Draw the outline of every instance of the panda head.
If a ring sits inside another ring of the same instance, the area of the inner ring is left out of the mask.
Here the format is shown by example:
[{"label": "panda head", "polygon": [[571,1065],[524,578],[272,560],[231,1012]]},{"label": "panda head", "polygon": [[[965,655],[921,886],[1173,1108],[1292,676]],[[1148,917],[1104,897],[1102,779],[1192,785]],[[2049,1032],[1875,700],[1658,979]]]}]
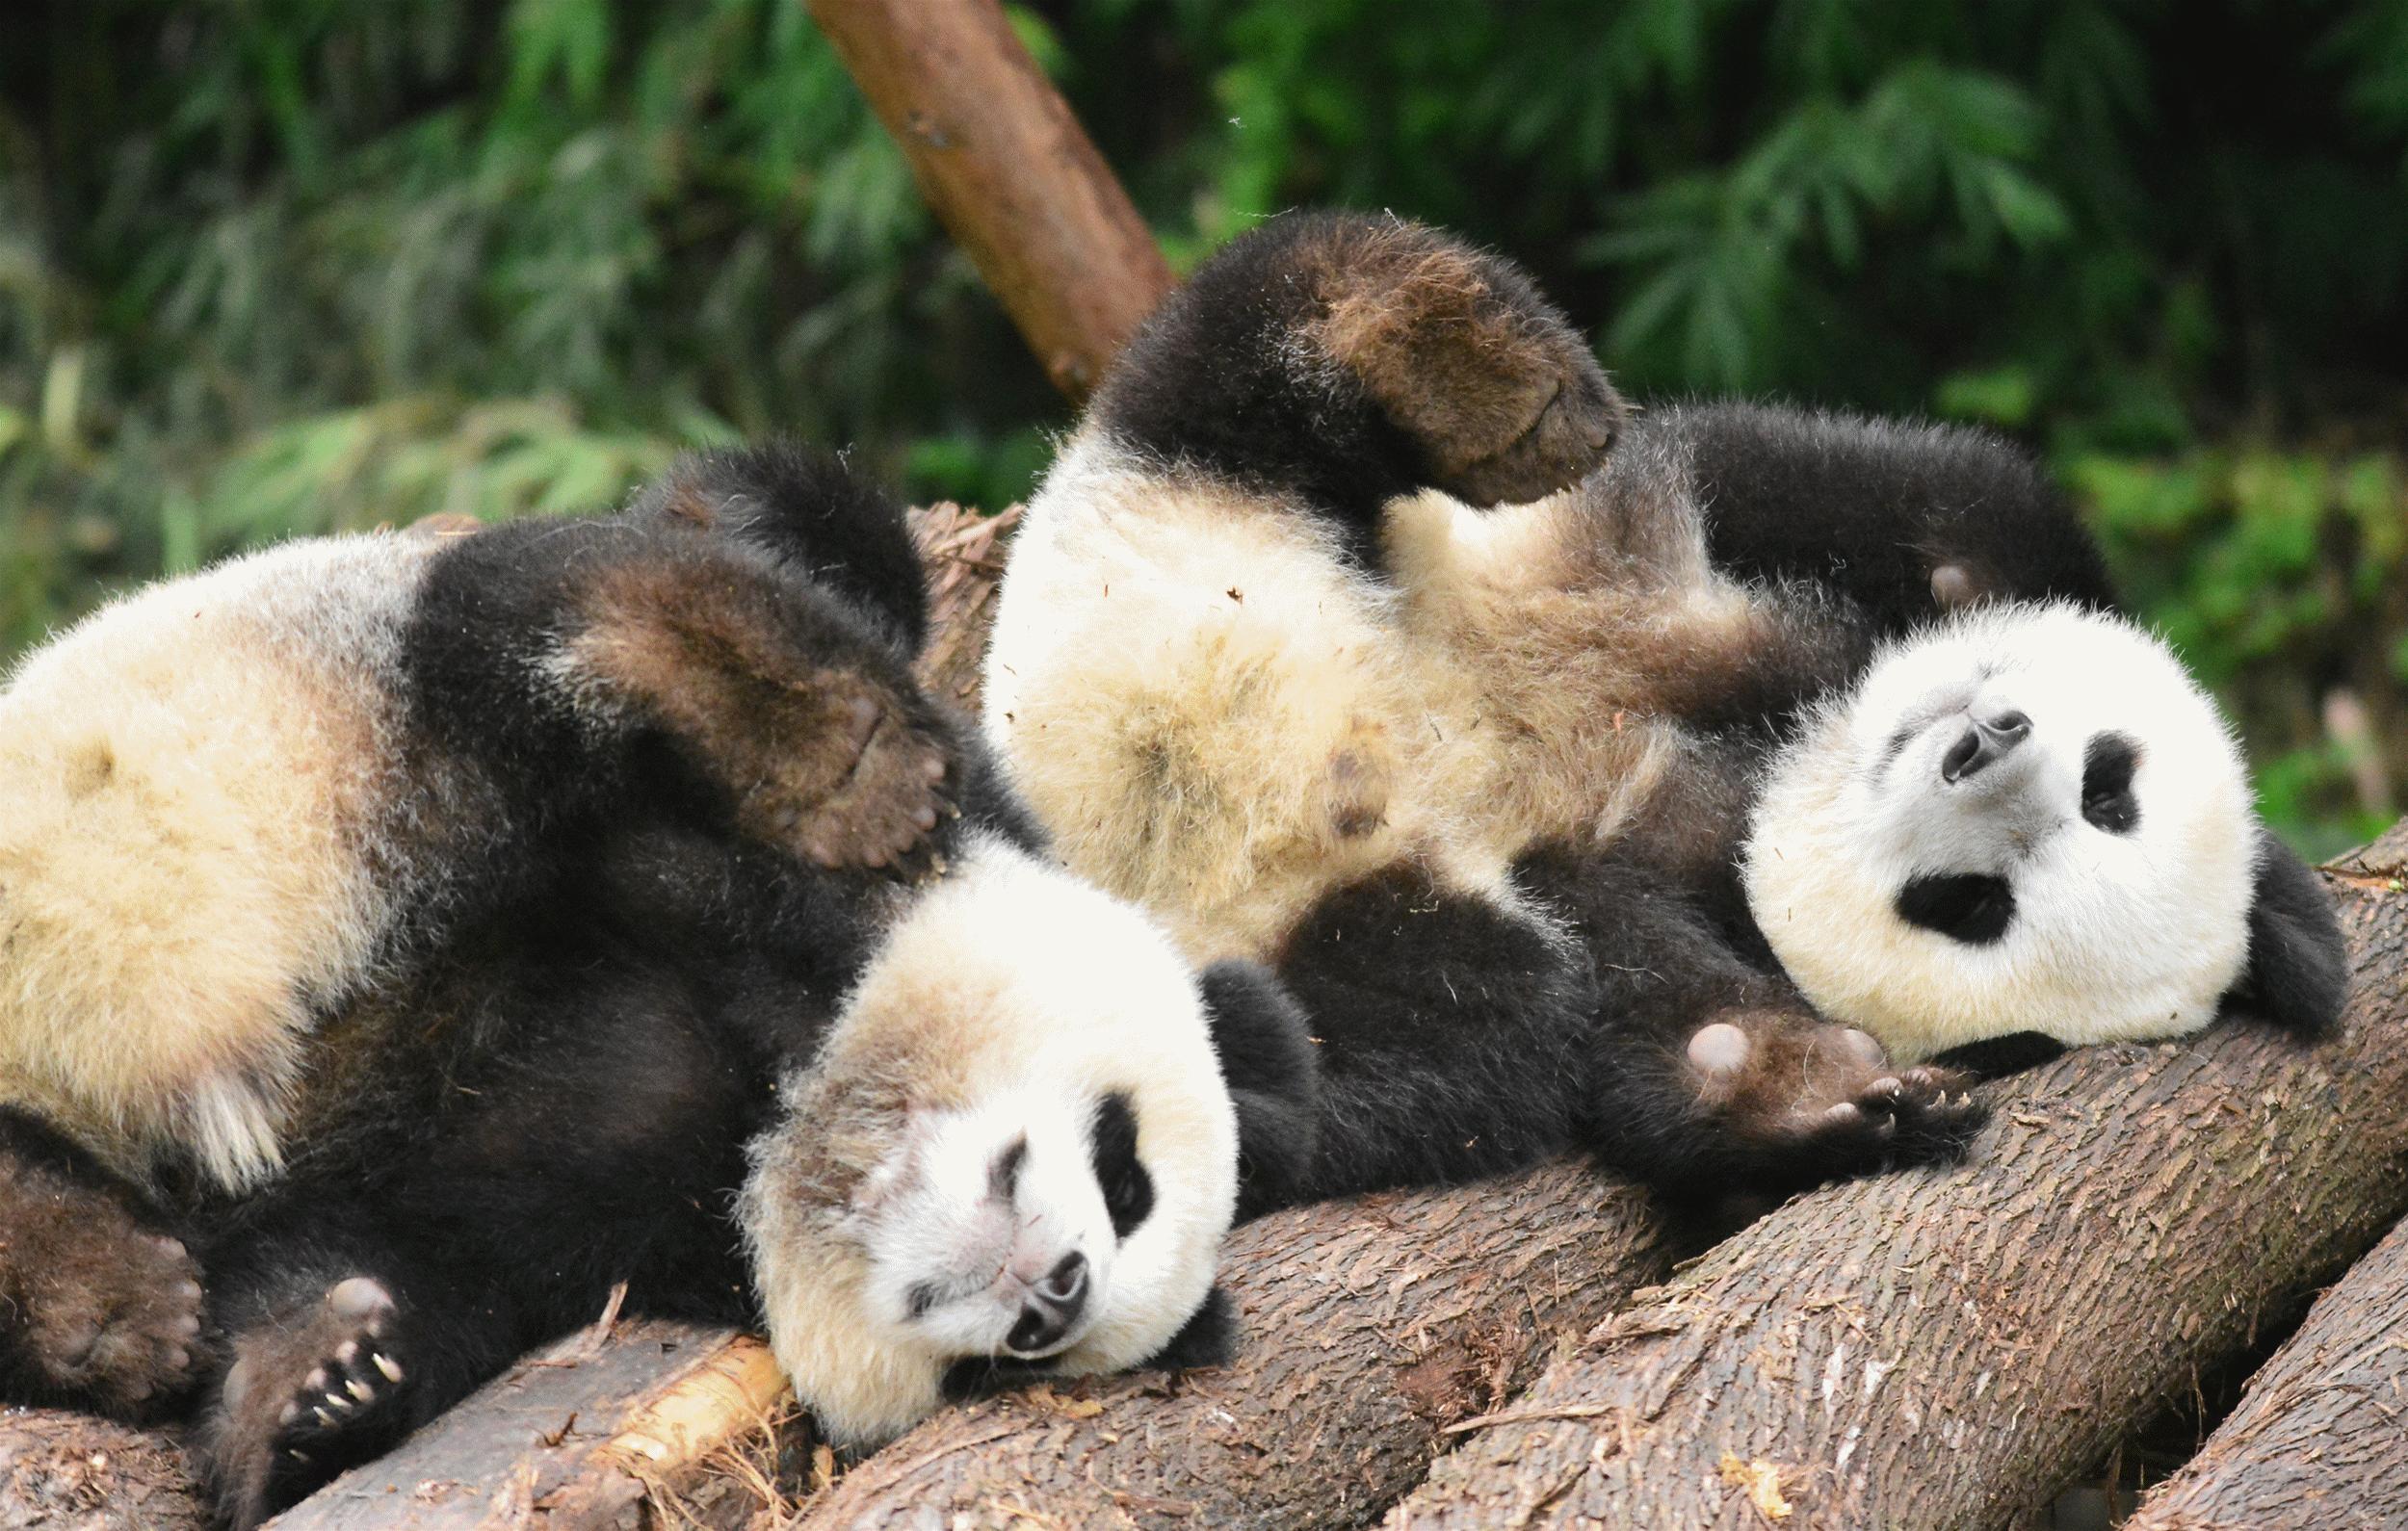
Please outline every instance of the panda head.
[{"label": "panda head", "polygon": [[1824,703],[1774,763],[1759,799],[1742,865],[1752,913],[1792,977],[1823,1013],[1871,1031],[1902,1061],[2028,1032],[2067,1044],[2173,1036],[2197,1029],[2238,989],[2288,1024],[2317,1030],[2338,1013],[2342,956],[2332,911],[2314,876],[2257,824],[2241,755],[2216,708],[2161,642],[2121,618],[2062,604],[1984,607],[1934,626],[1886,650],[1854,688]]},{"label": "panda head", "polygon": [[1218,1244],[1233,1220],[1238,1182],[1238,1119],[1211,1043],[1211,1023],[1196,974],[1159,929],[1132,908],[990,839],[905,910],[864,973],[819,1055],[783,1083],[779,1120],[757,1140],[740,1210],[773,1348],[800,1396],[834,1441],[866,1446],[892,1437],[947,1400],[1031,1376],[1108,1372],[1161,1359],[1202,1360],[1218,1345],[1227,1317],[1213,1285]]}]

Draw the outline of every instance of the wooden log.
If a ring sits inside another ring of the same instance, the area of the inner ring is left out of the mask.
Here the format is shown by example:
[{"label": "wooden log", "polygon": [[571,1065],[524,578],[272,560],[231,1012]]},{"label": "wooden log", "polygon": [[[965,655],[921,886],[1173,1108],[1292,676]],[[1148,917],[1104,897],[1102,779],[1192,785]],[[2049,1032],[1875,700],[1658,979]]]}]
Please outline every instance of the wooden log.
[{"label": "wooden log", "polygon": [[2317,1300],[2301,1328],[2254,1376],[2242,1400],[2189,1463],[2150,1493],[2124,1531],[2375,1531],[2408,1525],[2408,1475],[2401,1471],[2401,1424],[2408,1415],[2408,1224],[2403,1224]]},{"label": "wooden log", "polygon": [[383,1457],[345,1474],[270,1523],[278,1531],[461,1531],[517,1524],[561,1530],[641,1525],[642,1507],[653,1495],[691,1490],[707,1468],[723,1468],[702,1493],[685,1492],[681,1505],[690,1518],[707,1526],[742,1527],[775,1499],[767,1471],[740,1471],[746,1460],[773,1461],[779,1429],[793,1421],[792,1398],[766,1345],[718,1330],[658,1321],[634,1321],[602,1336],[581,1333],[531,1356]]},{"label": "wooden log", "polygon": [[1550,1525],[1884,1527],[1891,1531],[1999,1527],[2093,1464],[2193,1373],[2241,1347],[2252,1329],[2369,1245],[2407,1207],[2408,999],[2401,967],[2408,941],[2408,822],[2335,869],[2358,976],[2341,1040],[2307,1049],[2253,1025],[2226,1026],[2190,1045],[2086,1050],[2002,1089],[1997,1118],[1961,1167],[1875,1178],[1792,1202],[1603,1325],[1397,1508],[1393,1527]]},{"label": "wooden log", "polygon": [[206,1531],[207,1506],[194,1485],[188,1461],[173,1440],[162,1432],[139,1430],[65,1411],[11,1408],[0,1412],[0,1527],[70,1531]]},{"label": "wooden log", "polygon": [[1057,386],[1075,402],[1086,396],[1112,355],[1172,285],[1170,270],[1142,221],[1069,109],[1015,37],[997,0],[809,0],[809,11],[910,163],[924,197],[982,273]]},{"label": "wooden log", "polygon": [[1176,1375],[1139,1374],[1040,1388],[941,1414],[849,1472],[805,1507],[802,1528],[1121,1525],[1303,1528],[1359,1525],[1418,1480],[1452,1426],[1497,1402],[1668,1261],[1664,1238],[1642,1196],[1580,1165],[1558,1164],[1505,1181],[1437,1192],[1396,1193],[1282,1211],[1237,1231],[1226,1251],[1223,1281],[1240,1307],[1243,1343],[1232,1365]]}]

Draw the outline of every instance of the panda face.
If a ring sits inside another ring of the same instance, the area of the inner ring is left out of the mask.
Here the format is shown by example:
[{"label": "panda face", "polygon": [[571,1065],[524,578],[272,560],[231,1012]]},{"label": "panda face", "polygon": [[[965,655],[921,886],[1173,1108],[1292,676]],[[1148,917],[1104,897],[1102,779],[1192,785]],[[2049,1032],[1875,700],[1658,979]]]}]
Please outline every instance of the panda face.
[{"label": "panda face", "polygon": [[1791,974],[1825,1013],[1866,1028],[1905,1058],[2017,1031],[2037,1031],[2066,1042],[2180,1034],[2207,1022],[2238,974],[2245,951],[2255,829],[2241,762],[2218,713],[2163,646],[2127,622],[2063,606],[1979,609],[1888,649],[1854,690],[1825,705],[1777,761],[1758,804],[1744,865],[1752,910]]},{"label": "panda face", "polygon": [[830,1440],[864,1446],[898,1433],[957,1393],[1032,1369],[1072,1376],[1123,1369],[1158,1356],[1205,1308],[1237,1197],[1237,1115],[1216,1057],[1198,978],[1163,931],[1135,909],[998,841],[975,839],[942,882],[916,896],[886,936],[816,1058],[783,1085],[781,1120],[756,1140],[740,1210],[773,1349]]},{"label": "panda face", "polygon": [[877,1177],[861,1223],[871,1280],[866,1305],[896,1340],[964,1358],[1046,1359],[1075,1347],[1112,1305],[1113,1265],[1121,1241],[1140,1228],[1153,1209],[1153,1181],[1137,1155],[1138,1120],[1126,1093],[1084,1101],[1025,1088],[921,1122]]}]

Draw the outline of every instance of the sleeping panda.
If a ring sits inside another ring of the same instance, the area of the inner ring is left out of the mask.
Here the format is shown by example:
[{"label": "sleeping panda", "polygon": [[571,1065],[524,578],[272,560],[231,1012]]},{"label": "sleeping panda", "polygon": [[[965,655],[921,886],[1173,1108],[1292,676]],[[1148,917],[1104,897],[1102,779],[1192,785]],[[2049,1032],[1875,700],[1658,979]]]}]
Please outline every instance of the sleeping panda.
[{"label": "sleeping panda", "polygon": [[[1308,1122],[1313,1062],[1297,1018],[1262,975],[1226,965],[1199,976],[1140,916],[1043,865],[1034,834],[975,745],[908,678],[926,626],[918,564],[893,506],[824,460],[768,449],[690,459],[622,515],[513,526],[450,541],[385,535],[292,545],[129,597],[31,657],[0,702],[0,1386],[9,1397],[142,1414],[204,1382],[202,1451],[233,1519],[248,1524],[458,1398],[530,1343],[590,1318],[619,1281],[632,1308],[743,1323],[760,1316],[844,1439],[871,1440],[927,1410],[961,1362],[1089,1369],[1208,1353],[1226,1326],[1209,1283],[1240,1172],[1275,1181]],[[798,1327],[853,1334],[846,1376],[810,1371]],[[954,1171],[982,1153],[997,1173],[973,1184]]]},{"label": "sleeping panda", "polygon": [[2120,617],[2062,604],[1983,604],[1896,642],[1856,685],[1819,701],[1767,770],[1741,859],[1754,918],[1787,972],[1822,1013],[1868,1030],[1896,1057],[1911,1060],[1979,1048],[1984,1058],[2038,1056],[2056,1045],[2178,1037],[2206,1025],[2231,998],[2302,1033],[2321,1031],[2339,1012],[2345,959],[2329,901],[2313,875],[2255,820],[2244,764],[2215,706],[2160,642]]},{"label": "sleeping panda", "polygon": [[1885,636],[1982,598],[2107,599],[2095,551],[2025,462],[1981,436],[1749,408],[1663,409],[1630,420],[1581,339],[1509,263],[1391,217],[1284,216],[1228,245],[1149,320],[1107,376],[1028,508],[1004,583],[986,671],[987,736],[1073,869],[1156,912],[1197,962],[1239,956],[1268,963],[1310,1017],[1323,1067],[1320,1149],[1301,1195],[1476,1177],[1578,1143],[1677,1196],[1743,1199],[1957,1152],[1981,1119],[1957,1071],[1889,1054],[1871,1031],[1823,1017],[1781,970],[1750,917],[1739,856],[1769,754],[1812,704],[1856,678]]}]

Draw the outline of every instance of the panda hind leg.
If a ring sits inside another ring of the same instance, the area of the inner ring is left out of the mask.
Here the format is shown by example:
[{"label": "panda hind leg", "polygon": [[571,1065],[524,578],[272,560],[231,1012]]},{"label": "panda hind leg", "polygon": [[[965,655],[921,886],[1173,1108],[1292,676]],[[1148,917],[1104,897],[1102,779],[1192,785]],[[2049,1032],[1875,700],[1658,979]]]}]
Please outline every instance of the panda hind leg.
[{"label": "panda hind leg", "polygon": [[411,1382],[398,1330],[398,1309],[391,1287],[368,1275],[350,1275],[270,1311],[228,1342],[233,1360],[203,1420],[205,1451],[225,1515],[238,1528],[254,1525],[350,1466],[381,1453],[409,1429],[406,1392]]},{"label": "panda hind leg", "polygon": [[1318,267],[1324,313],[1304,331],[1330,359],[1352,374],[1391,421],[1420,445],[1436,486],[1476,505],[1530,501],[1578,480],[1602,458],[1621,428],[1625,410],[1584,339],[1516,266],[1443,233],[1390,219],[1335,220],[1301,249]]},{"label": "panda hind leg", "polygon": [[0,1113],[0,1396],[13,1402],[62,1404],[135,1418],[146,1416],[190,1388],[201,1371],[204,1299],[199,1267],[182,1241],[137,1210],[136,1199],[113,1184],[98,1168],[14,1113]]}]

